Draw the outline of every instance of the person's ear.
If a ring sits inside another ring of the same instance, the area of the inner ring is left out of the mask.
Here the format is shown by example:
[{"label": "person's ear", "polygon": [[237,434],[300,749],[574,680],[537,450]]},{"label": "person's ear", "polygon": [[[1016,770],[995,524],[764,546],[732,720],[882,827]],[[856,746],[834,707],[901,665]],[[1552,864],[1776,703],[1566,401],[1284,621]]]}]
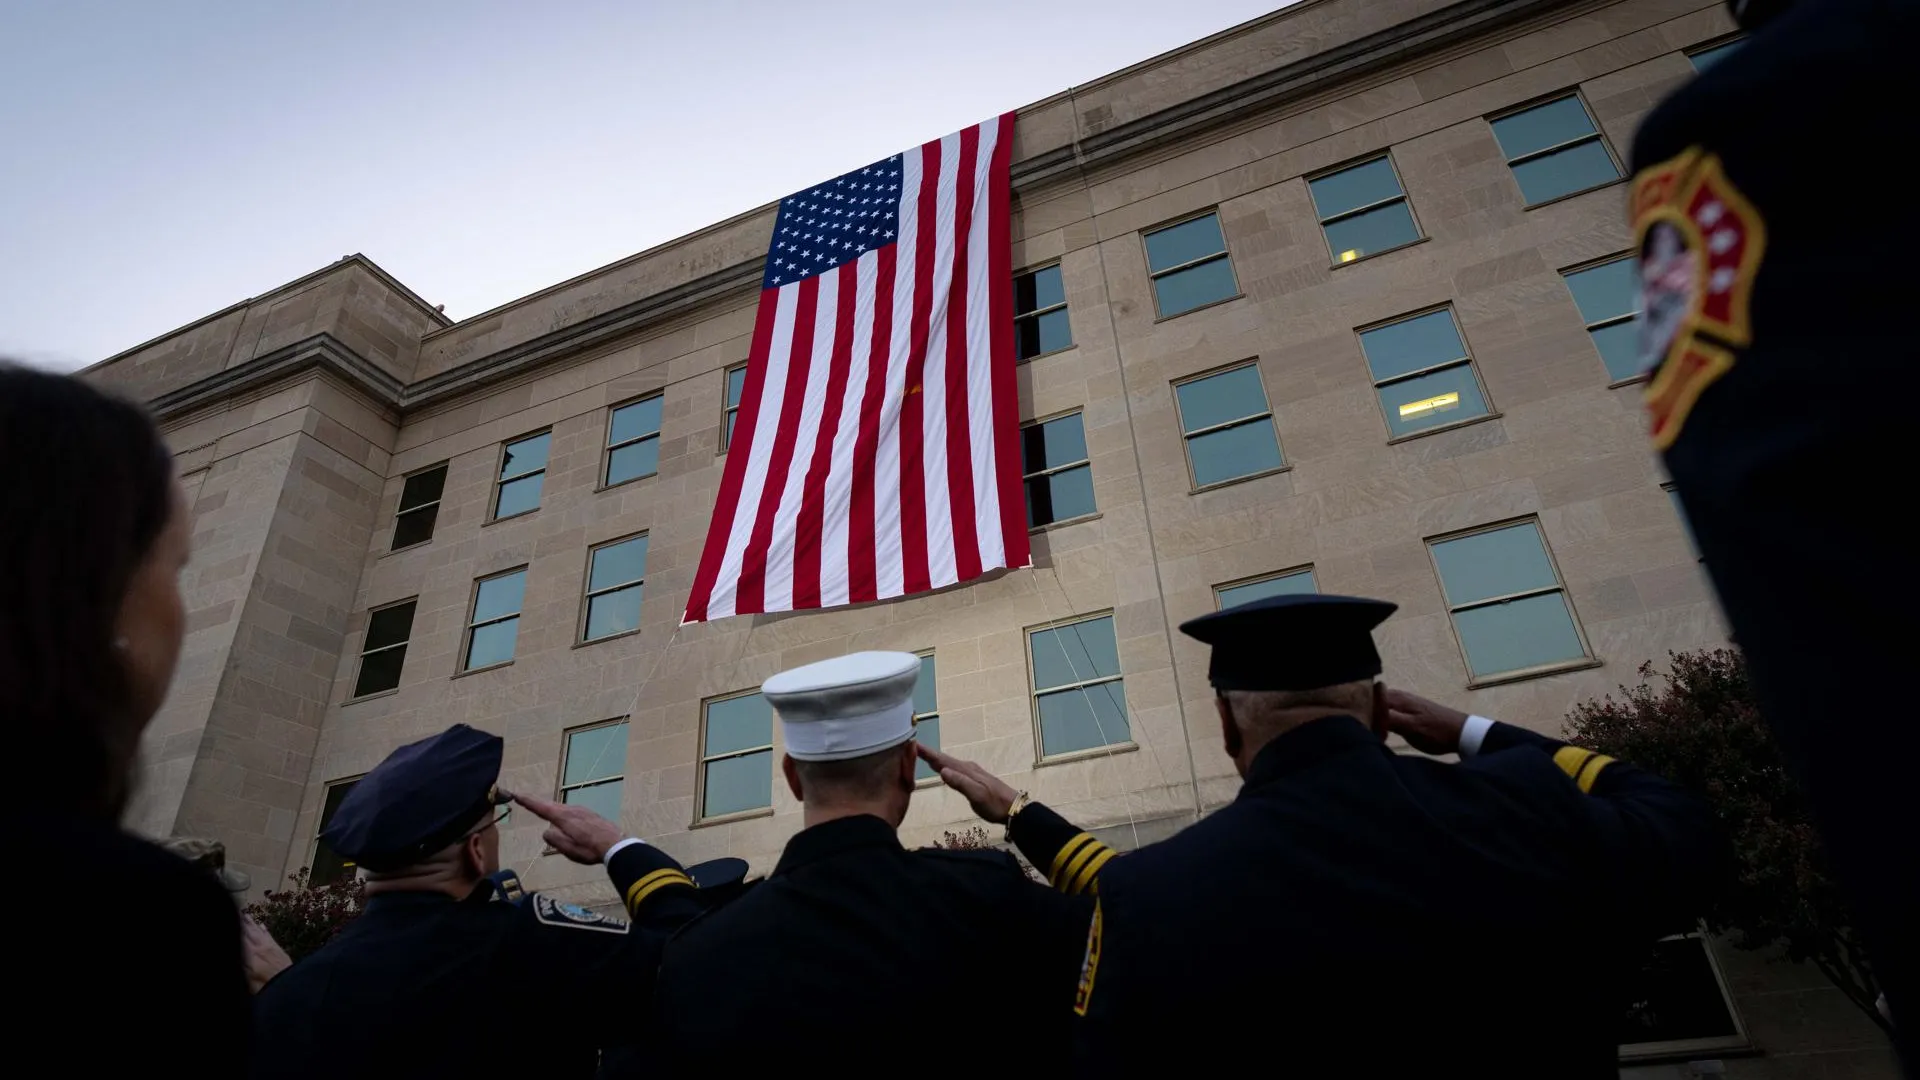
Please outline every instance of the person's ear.
[{"label": "person's ear", "polygon": [[467,865],[467,869],[474,877],[485,877],[488,872],[485,868],[485,858],[482,837],[485,831],[469,835],[462,846],[462,853]]},{"label": "person's ear", "polygon": [[790,755],[782,754],[782,770],[794,799],[804,801],[801,779],[794,759]]},{"label": "person's ear", "polygon": [[901,788],[909,792],[913,790],[917,783],[917,773],[918,757],[914,741],[910,739],[902,745],[902,750],[897,759],[897,779]]},{"label": "person's ear", "polygon": [[1226,754],[1232,759],[1238,761],[1244,746],[1243,737],[1235,721],[1230,704],[1224,694],[1217,694],[1215,698],[1216,707],[1221,721],[1223,742]]}]

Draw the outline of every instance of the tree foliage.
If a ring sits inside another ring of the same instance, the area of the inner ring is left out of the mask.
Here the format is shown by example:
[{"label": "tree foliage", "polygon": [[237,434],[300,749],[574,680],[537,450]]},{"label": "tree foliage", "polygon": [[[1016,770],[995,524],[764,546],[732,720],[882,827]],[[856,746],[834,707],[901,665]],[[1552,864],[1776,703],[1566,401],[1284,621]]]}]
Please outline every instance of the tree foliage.
[{"label": "tree foliage", "polygon": [[262,901],[247,906],[246,912],[268,932],[296,963],[330,941],[364,909],[364,884],[355,879],[329,884],[312,884],[308,868],[303,867],[292,876],[290,889],[267,890]]},{"label": "tree foliage", "polygon": [[1767,724],[1759,715],[1744,656],[1732,648],[1671,654],[1665,672],[1648,662],[1639,669],[1641,684],[1575,707],[1566,720],[1569,740],[1634,763],[1705,797],[1733,848],[1734,876],[1705,920],[1710,931],[1728,936],[1736,947],[1753,950],[1779,945],[1789,960],[1811,962],[1877,1024],[1886,1025],[1874,1004],[1879,991],[1826,858],[1808,806]]}]

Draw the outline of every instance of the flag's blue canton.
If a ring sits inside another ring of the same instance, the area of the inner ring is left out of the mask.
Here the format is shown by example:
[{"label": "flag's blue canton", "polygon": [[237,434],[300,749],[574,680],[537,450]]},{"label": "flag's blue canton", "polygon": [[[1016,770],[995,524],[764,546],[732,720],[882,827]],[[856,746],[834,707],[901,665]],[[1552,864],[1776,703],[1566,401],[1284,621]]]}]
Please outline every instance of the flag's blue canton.
[{"label": "flag's blue canton", "polygon": [[775,288],[811,277],[854,260],[866,252],[897,241],[902,159],[897,155],[784,199],[780,204],[774,237],[768,253],[762,288]]}]

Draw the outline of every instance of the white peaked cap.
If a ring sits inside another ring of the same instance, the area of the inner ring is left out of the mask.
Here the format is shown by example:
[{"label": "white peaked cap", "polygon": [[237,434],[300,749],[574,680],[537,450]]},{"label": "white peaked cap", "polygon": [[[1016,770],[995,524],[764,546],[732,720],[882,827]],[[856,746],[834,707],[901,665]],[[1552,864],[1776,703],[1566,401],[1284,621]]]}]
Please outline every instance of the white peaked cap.
[{"label": "white peaked cap", "polygon": [[799,761],[826,761],[850,759],[902,744],[914,736],[912,698],[921,660],[911,653],[870,651],[840,656],[779,673],[762,684],[762,694],[778,713],[785,733],[787,754]]}]

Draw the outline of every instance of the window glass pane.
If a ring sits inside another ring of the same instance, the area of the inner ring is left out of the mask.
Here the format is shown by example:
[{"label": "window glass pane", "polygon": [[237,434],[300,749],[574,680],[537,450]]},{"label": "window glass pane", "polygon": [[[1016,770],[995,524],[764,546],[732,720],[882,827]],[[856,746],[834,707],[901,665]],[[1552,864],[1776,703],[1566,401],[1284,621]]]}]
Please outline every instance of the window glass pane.
[{"label": "window glass pane", "polygon": [[[938,715],[920,718],[915,724],[915,738],[921,744],[935,750],[940,750],[940,721]],[[916,764],[916,780],[930,779],[939,775],[923,759]]]},{"label": "window glass pane", "polygon": [[1420,237],[1408,206],[1403,200],[1325,225],[1328,242],[1335,259],[1343,262],[1410,243]]},{"label": "window glass pane", "polygon": [[1060,266],[1055,265],[1015,278],[1015,310],[1016,316],[1066,302]]},{"label": "window glass pane", "polygon": [[704,752],[707,758],[751,747],[771,745],[773,710],[759,693],[711,702],[707,707],[707,725]]},{"label": "window glass pane", "polygon": [[1740,49],[1745,43],[1745,39],[1739,39],[1688,55],[1697,72],[1703,72]]},{"label": "window glass pane", "polygon": [[1619,178],[1619,170],[1598,139],[1559,151],[1512,166],[1526,203],[1532,204],[1583,190]]},{"label": "window glass pane", "polygon": [[1022,429],[1024,471],[1030,473],[1087,459],[1088,455],[1081,415],[1077,413],[1040,424],[1030,425]]},{"label": "window glass pane", "polygon": [[643,591],[643,585],[633,585],[589,598],[585,636],[586,640],[594,640],[614,634],[630,631],[639,628]]},{"label": "window glass pane", "polygon": [[1569,96],[1493,121],[1491,127],[1504,154],[1509,160],[1595,132],[1594,125],[1577,97]]},{"label": "window glass pane", "polygon": [[568,736],[562,782],[563,787],[623,775],[629,724],[622,722],[574,732]]},{"label": "window glass pane", "polygon": [[465,667],[470,669],[513,660],[517,635],[518,618],[516,617],[473,629]]},{"label": "window glass pane", "polygon": [[1070,346],[1072,341],[1068,312],[1065,308],[1016,320],[1017,359],[1023,360]]},{"label": "window glass pane", "polygon": [[645,574],[649,537],[641,536],[596,549],[593,554],[588,590],[594,592],[615,585],[642,579]]},{"label": "window glass pane", "polygon": [[441,466],[411,475],[405,480],[399,506],[400,511],[404,511],[441,498],[447,473],[447,466]]},{"label": "window glass pane", "polygon": [[[353,876],[355,864],[341,857],[323,840],[318,840],[309,881],[316,884],[330,884],[350,880]],[[348,792],[357,784],[356,780],[332,785],[327,788],[320,819],[320,832],[324,830]]]},{"label": "window glass pane", "polygon": [[1448,604],[1457,606],[1496,596],[1555,586],[1557,582],[1537,527],[1529,522],[1433,544],[1432,549]]},{"label": "window glass pane", "polygon": [[723,450],[731,444],[738,415],[737,411],[731,411],[726,414],[724,425],[723,444]]},{"label": "window glass pane", "polygon": [[1090,687],[1043,695],[1038,700],[1043,755],[1054,755],[1127,742],[1130,736],[1122,681],[1114,681]]},{"label": "window glass pane", "polygon": [[617,408],[613,411],[610,423],[609,446],[629,441],[645,435],[658,433],[660,429],[663,396],[657,395],[652,397]]},{"label": "window glass pane", "polygon": [[1402,191],[1388,159],[1383,157],[1309,182],[1310,193],[1319,217],[1324,219],[1370,204],[1401,195]]},{"label": "window glass pane", "polygon": [[416,607],[416,602],[410,601],[375,610],[370,615],[362,651],[367,651],[408,641]]},{"label": "window glass pane", "polygon": [[397,549],[428,541],[433,535],[439,504],[434,504],[401,514],[396,519],[392,548]]},{"label": "window glass pane", "polygon": [[1112,616],[1104,616],[1065,626],[1035,631],[1030,634],[1035,690],[1039,691],[1096,678],[1120,674]]},{"label": "window glass pane", "polygon": [[1648,369],[1640,349],[1639,323],[1636,319],[1599,328],[1591,331],[1593,341],[1602,358],[1611,379],[1617,381],[1645,374]]},{"label": "window glass pane", "polygon": [[502,518],[537,509],[540,504],[544,473],[536,474],[500,484],[494,517]]},{"label": "window glass pane", "polygon": [[1376,382],[1465,357],[1467,352],[1450,310],[1442,309],[1366,331],[1360,335],[1362,347]]},{"label": "window glass pane", "polygon": [[1229,259],[1223,257],[1213,261],[1153,279],[1160,316],[1171,316],[1236,295],[1237,287]]},{"label": "window glass pane", "polygon": [[1463,364],[1381,387],[1379,391],[1391,436],[1396,437],[1482,415],[1488,411],[1470,364]]},{"label": "window glass pane", "polygon": [[726,405],[730,408],[738,406],[741,400],[747,371],[745,366],[740,366],[726,371]]},{"label": "window glass pane", "polygon": [[1035,527],[1095,513],[1096,507],[1090,467],[1082,466],[1046,476],[1029,479],[1025,483],[1029,526]]},{"label": "window glass pane", "polygon": [[503,457],[500,479],[506,479],[544,468],[547,461],[551,432],[539,434],[507,445]]},{"label": "window glass pane", "polygon": [[1247,365],[1200,379],[1179,384],[1175,387],[1183,430],[1188,432],[1266,412],[1266,395],[1256,367]]},{"label": "window glass pane", "polygon": [[521,570],[481,581],[478,585],[472,622],[482,622],[520,611],[524,595],[525,571]]},{"label": "window glass pane", "polygon": [[1639,282],[1635,260],[1621,259],[1564,275],[1584,322],[1589,324],[1618,317],[1638,309]]},{"label": "window glass pane", "polygon": [[1222,609],[1274,596],[1317,593],[1317,585],[1311,569],[1226,588],[1219,589],[1217,593],[1218,604]]},{"label": "window glass pane", "polygon": [[771,806],[772,751],[761,751],[707,763],[705,769],[703,816],[710,817]]},{"label": "window glass pane", "polygon": [[611,821],[619,822],[624,780],[613,780],[565,791],[563,797],[564,803],[584,806]]},{"label": "window glass pane", "polygon": [[1150,270],[1159,271],[1210,255],[1221,253],[1226,250],[1217,214],[1210,214],[1146,235],[1145,242]]},{"label": "window glass pane", "polygon": [[1454,618],[1473,675],[1484,676],[1580,658],[1585,655],[1563,596],[1556,592],[1456,612]]},{"label": "window glass pane", "polygon": [[393,689],[399,685],[407,647],[403,645],[366,654],[362,659],[353,694],[358,697]]},{"label": "window glass pane", "polygon": [[1190,438],[1188,444],[1195,486],[1204,486],[1277,468],[1283,463],[1272,422],[1265,418]]},{"label": "window glass pane", "polygon": [[655,474],[658,470],[659,440],[656,436],[642,441],[628,444],[613,450],[609,454],[605,484],[612,485]]},{"label": "window glass pane", "polygon": [[913,692],[913,710],[915,714],[938,712],[936,680],[936,662],[934,656],[922,656],[920,660],[920,667]]}]

